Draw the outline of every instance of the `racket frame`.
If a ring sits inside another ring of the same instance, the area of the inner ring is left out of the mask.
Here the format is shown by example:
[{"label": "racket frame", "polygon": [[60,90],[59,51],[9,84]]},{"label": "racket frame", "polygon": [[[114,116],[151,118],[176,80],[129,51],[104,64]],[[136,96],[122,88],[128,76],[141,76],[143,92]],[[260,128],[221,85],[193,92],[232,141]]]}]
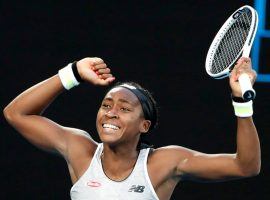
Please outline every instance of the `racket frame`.
[{"label": "racket frame", "polygon": [[[251,6],[245,5],[240,8],[233,13],[226,21],[219,30],[211,44],[207,54],[205,65],[206,69],[206,72],[212,77],[216,79],[222,79],[228,76],[232,70],[234,66],[236,61],[242,56],[245,57],[249,57],[249,55],[256,33],[258,25],[258,15],[255,9],[254,10]],[[227,32],[227,31],[234,23],[237,19],[237,15],[239,15],[242,11],[243,13],[243,9],[248,9],[250,10],[252,14],[252,18],[251,25],[252,30],[250,30],[242,49],[235,58],[231,64],[222,71],[218,73],[213,73],[210,71],[215,53],[222,39]]]}]

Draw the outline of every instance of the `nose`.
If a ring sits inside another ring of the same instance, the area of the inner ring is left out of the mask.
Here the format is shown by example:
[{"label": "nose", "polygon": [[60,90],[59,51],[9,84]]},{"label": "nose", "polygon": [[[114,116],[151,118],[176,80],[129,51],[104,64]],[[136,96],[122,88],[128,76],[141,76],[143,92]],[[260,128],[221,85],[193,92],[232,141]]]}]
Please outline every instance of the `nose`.
[{"label": "nose", "polygon": [[116,109],[112,109],[105,113],[105,115],[109,118],[119,118],[119,117],[116,111],[114,110]]}]

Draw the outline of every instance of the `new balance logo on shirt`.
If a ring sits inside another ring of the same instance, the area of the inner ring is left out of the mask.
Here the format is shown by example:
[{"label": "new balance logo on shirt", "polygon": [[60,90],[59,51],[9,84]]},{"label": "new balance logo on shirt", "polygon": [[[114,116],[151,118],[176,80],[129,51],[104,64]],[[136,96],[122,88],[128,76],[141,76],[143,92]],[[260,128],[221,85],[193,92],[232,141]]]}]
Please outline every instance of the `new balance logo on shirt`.
[{"label": "new balance logo on shirt", "polygon": [[129,188],[128,192],[132,192],[143,193],[144,191],[145,186],[137,185],[132,185],[130,189]]},{"label": "new balance logo on shirt", "polygon": [[[145,188],[145,186],[139,185],[132,185],[128,191],[128,192],[132,192],[143,193]],[[96,181],[91,181],[93,180],[87,182],[87,186],[94,187],[100,187],[101,185],[102,184]]]}]

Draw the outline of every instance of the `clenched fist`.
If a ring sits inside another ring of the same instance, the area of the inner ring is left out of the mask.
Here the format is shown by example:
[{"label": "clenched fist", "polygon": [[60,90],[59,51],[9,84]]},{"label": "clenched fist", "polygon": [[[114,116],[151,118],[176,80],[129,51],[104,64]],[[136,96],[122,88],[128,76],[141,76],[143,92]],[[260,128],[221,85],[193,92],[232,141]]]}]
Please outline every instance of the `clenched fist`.
[{"label": "clenched fist", "polygon": [[86,58],[82,59],[77,62],[77,66],[78,72],[82,79],[87,82],[91,83],[95,85],[108,85],[114,81],[115,79],[111,73],[111,71],[104,62],[101,58],[94,57],[92,58]]}]

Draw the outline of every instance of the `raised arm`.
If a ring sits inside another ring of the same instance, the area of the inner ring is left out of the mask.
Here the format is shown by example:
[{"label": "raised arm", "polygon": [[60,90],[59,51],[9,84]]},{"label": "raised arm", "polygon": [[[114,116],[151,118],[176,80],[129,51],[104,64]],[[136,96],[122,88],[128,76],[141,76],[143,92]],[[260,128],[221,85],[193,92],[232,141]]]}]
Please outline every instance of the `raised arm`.
[{"label": "raised arm", "polygon": [[[185,151],[186,155],[185,159],[180,161],[178,165],[177,172],[186,175],[191,178],[221,180],[240,177],[246,177],[255,175],[259,174],[261,162],[260,157],[260,146],[257,131],[254,124],[251,116],[247,117],[237,117],[237,150],[235,154],[218,154],[212,155],[186,150]],[[244,72],[248,74],[253,84],[256,78],[256,72],[251,68],[251,62],[249,58],[241,58],[238,62],[231,74],[230,79],[230,84],[232,91],[232,95],[235,97],[241,98],[241,90],[238,82],[238,78],[240,74]]]},{"label": "raised arm", "polygon": [[[68,139],[72,137],[76,137],[79,135],[83,135],[86,133],[80,130],[64,127],[40,115],[61,92],[65,90],[58,74],[44,81],[39,83],[28,89],[15,98],[4,110],[4,115],[7,120],[19,133],[33,144],[43,149],[50,150],[55,150],[66,156],[67,153]],[[106,85],[113,81],[114,79],[110,73],[110,69],[106,65],[101,58],[86,58],[77,62],[77,69],[81,78],[85,81],[95,85]]]},{"label": "raised arm", "polygon": [[[189,179],[201,181],[210,181],[225,180],[244,177],[253,176],[259,174],[261,162],[260,157],[260,146],[257,132],[251,116],[249,117],[237,117],[237,150],[235,154],[207,154],[176,146],[164,147],[156,150],[156,156],[162,158],[162,162],[164,163],[164,167],[171,167],[171,176],[179,176],[183,179]],[[232,95],[236,97],[241,97],[241,92],[238,81],[237,81],[240,74],[244,72],[249,75],[253,83],[255,82],[256,74],[251,68],[251,63],[249,58],[240,58],[230,77],[230,84],[232,91]]]}]

